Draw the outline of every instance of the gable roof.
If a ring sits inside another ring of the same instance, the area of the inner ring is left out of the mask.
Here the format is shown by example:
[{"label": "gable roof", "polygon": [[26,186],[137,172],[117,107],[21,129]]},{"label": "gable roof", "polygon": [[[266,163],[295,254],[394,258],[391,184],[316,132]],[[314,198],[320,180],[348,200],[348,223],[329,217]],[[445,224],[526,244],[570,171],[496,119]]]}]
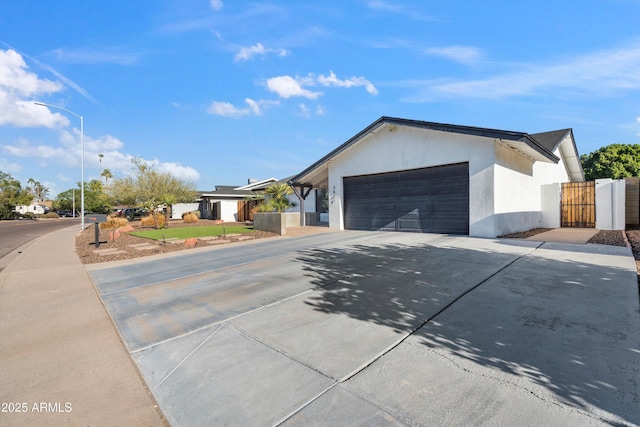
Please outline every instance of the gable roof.
[{"label": "gable roof", "polygon": [[486,128],[439,123],[383,116],[341,145],[298,174],[291,178],[289,184],[299,184],[312,182],[316,185],[325,183],[326,179],[321,179],[320,175],[327,169],[328,162],[369,135],[374,133],[384,126],[407,126],[424,129],[498,139],[505,145],[536,161],[552,163],[558,163],[560,159],[554,153],[556,147],[565,140],[569,132],[575,153],[576,152],[571,129],[567,129],[530,135],[526,133]]}]

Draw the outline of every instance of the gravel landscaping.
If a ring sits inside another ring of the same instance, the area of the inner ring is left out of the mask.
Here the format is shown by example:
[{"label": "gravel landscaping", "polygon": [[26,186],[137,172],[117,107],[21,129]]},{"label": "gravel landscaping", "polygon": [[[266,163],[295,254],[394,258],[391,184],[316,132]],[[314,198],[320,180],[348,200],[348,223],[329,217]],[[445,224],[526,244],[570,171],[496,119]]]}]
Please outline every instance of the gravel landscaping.
[{"label": "gravel landscaping", "polygon": [[[113,239],[115,229],[101,229],[99,236],[100,245],[97,250],[95,246],[95,229],[92,224],[76,236],[76,251],[82,263],[87,264],[138,258],[153,255],[188,250],[194,247],[200,247],[221,244],[235,243],[249,240],[276,236],[276,234],[262,231],[253,231],[239,235],[228,235],[216,238],[203,238],[195,239],[190,246],[181,241],[171,242],[170,240],[162,241],[133,236],[126,232],[121,232],[119,237]],[[195,227],[217,225],[212,220],[200,220],[196,223],[185,223],[181,220],[169,222],[169,228],[186,227]],[[129,223],[136,231],[153,229],[141,225],[141,221],[134,221]],[[232,223],[223,225],[246,225],[244,224]]]}]

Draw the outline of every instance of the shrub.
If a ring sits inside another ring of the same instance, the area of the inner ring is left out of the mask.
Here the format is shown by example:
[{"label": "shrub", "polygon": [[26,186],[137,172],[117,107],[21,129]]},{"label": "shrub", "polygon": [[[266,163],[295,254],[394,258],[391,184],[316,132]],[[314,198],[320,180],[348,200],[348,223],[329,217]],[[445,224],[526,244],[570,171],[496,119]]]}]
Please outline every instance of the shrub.
[{"label": "shrub", "polygon": [[101,229],[117,228],[122,227],[128,224],[129,221],[125,218],[114,216],[110,216],[107,218],[107,222],[99,224]]},{"label": "shrub", "polygon": [[21,215],[24,218],[34,219],[37,216],[33,213],[31,212],[27,212]]},{"label": "shrub", "polygon": [[188,212],[186,212],[182,214],[182,218],[184,219],[186,215],[194,215],[199,219],[201,218],[201,214],[200,211],[196,210]]},{"label": "shrub", "polygon": [[154,215],[149,215],[141,218],[141,225],[144,226],[151,226],[155,227],[157,223],[158,228],[164,228],[165,222],[165,216],[161,214],[155,214],[155,221],[154,219]]},{"label": "shrub", "polygon": [[199,216],[192,212],[190,212],[183,215],[183,221],[186,223],[194,223],[198,222],[199,218]]}]

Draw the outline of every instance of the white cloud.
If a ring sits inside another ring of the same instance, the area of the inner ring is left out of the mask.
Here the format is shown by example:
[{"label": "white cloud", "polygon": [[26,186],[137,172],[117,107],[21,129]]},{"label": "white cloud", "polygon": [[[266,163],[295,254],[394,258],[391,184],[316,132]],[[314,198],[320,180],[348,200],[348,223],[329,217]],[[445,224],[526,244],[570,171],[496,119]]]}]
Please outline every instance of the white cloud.
[{"label": "white cloud", "polygon": [[349,88],[363,86],[371,95],[376,95],[378,91],[374,85],[364,77],[353,77],[346,79],[339,79],[332,70],[328,76],[322,75],[317,76],[311,73],[304,77],[278,76],[267,80],[267,88],[271,91],[276,93],[283,98],[287,98],[299,96],[314,100],[318,99],[323,93],[319,91],[312,91],[304,87],[314,87],[318,85],[326,87],[336,87]]},{"label": "white cloud", "polygon": [[278,76],[267,80],[267,88],[272,92],[277,93],[280,97],[285,98],[300,96],[314,100],[318,98],[323,92],[315,92],[305,89],[302,86],[305,79],[295,79],[290,76]]},{"label": "white cloud", "polygon": [[217,101],[212,102],[207,111],[211,114],[227,117],[238,118],[243,116],[252,115],[259,116],[263,114],[264,109],[280,104],[278,101],[260,100],[256,101],[250,98],[245,98],[246,107],[242,108],[237,107],[230,103]]},{"label": "white cloud", "polygon": [[287,56],[290,52],[285,49],[280,49],[266,48],[260,43],[256,43],[258,44],[248,47],[242,47],[239,51],[234,58],[234,62],[244,61],[252,59],[258,55],[262,56],[270,53],[274,53],[281,57]]},{"label": "white cloud", "polygon": [[157,166],[159,170],[163,172],[170,173],[174,176],[180,178],[193,182],[199,181],[200,177],[199,172],[195,169],[189,166],[185,166],[172,162],[159,162]]},{"label": "white cloud", "polygon": [[474,47],[454,45],[454,46],[438,47],[434,47],[423,49],[425,54],[442,57],[466,65],[474,65],[482,56],[480,50]]},{"label": "white cloud", "polygon": [[55,82],[45,79],[40,79],[35,73],[31,72],[20,54],[10,48],[9,50],[0,50],[0,112],[0,125],[12,125],[20,127],[29,127],[44,126],[48,127],[67,126],[69,121],[66,117],[58,113],[52,113],[46,108],[32,104],[35,97],[42,96],[62,91],[63,87],[59,82]]},{"label": "white cloud", "polygon": [[351,78],[342,80],[338,79],[334,72],[331,70],[329,76],[320,75],[317,79],[318,83],[324,86],[346,87],[347,88],[353,87],[364,86],[368,93],[374,95],[378,94],[378,91],[372,83],[363,77],[351,77]]},{"label": "white cloud", "polygon": [[211,8],[215,10],[219,10],[223,8],[223,4],[222,0],[210,0],[210,4]]},{"label": "white cloud", "polygon": [[238,108],[231,104],[227,102],[213,101],[207,111],[211,114],[223,116],[228,117],[239,117],[248,114],[248,111]]}]

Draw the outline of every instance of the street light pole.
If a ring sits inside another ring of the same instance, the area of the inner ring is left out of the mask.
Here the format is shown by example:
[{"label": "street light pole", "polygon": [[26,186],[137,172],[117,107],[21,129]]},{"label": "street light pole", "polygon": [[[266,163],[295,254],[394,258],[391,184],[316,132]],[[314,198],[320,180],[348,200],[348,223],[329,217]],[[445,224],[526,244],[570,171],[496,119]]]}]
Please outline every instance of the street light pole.
[{"label": "street light pole", "polygon": [[81,141],[81,230],[84,230],[85,226],[85,210],[84,179],[84,133],[83,116],[77,114],[69,110],[59,106],[44,103],[40,102],[35,102],[36,105],[59,109],[75,116],[80,119]]}]

